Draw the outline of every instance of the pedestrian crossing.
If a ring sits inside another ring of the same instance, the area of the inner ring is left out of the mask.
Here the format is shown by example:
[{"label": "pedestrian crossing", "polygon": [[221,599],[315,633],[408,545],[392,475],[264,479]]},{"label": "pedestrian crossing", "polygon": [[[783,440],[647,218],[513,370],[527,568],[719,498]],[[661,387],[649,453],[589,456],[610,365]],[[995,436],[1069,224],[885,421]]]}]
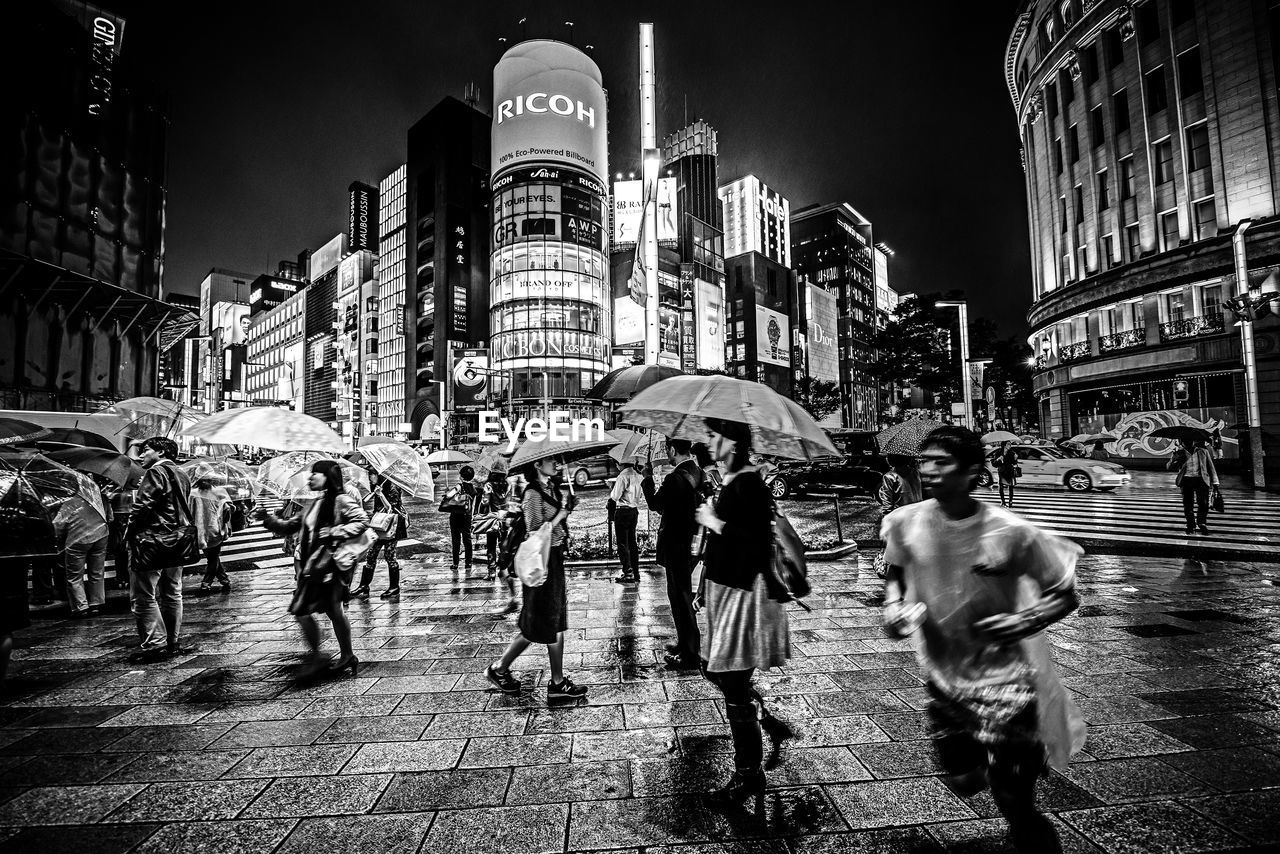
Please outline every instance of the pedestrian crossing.
[{"label": "pedestrian crossing", "polygon": [[[1071,539],[1098,541],[1133,547],[1144,545],[1190,545],[1236,551],[1275,554],[1280,543],[1280,502],[1275,499],[1225,495],[1226,513],[1209,513],[1207,534],[1186,534],[1180,494],[1081,493],[1020,489],[1016,492],[1013,511],[1048,531]],[[999,504],[999,493],[979,490],[974,496],[993,504]]]}]

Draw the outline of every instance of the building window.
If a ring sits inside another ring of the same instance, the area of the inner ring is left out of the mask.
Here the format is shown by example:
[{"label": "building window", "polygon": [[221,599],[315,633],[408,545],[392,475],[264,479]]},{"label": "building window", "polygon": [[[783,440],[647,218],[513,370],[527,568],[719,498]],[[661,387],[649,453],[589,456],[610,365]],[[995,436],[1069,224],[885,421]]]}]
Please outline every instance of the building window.
[{"label": "building window", "polygon": [[1071,77],[1067,71],[1065,69],[1058,71],[1059,87],[1061,91],[1063,108],[1065,112],[1067,105],[1073,102],[1075,94],[1074,89],[1074,85]]},{"label": "building window", "polygon": [[1134,198],[1136,187],[1134,160],[1132,155],[1119,161],[1120,173],[1120,199],[1125,200]]},{"label": "building window", "polygon": [[1140,42],[1143,46],[1150,45],[1158,39],[1160,34],[1158,6],[1157,2],[1147,2],[1137,8],[1137,25]]},{"label": "building window", "polygon": [[1130,127],[1130,111],[1127,90],[1123,89],[1113,95],[1112,101],[1114,130],[1117,134],[1128,131]]},{"label": "building window", "polygon": [[1185,98],[1203,91],[1203,80],[1200,53],[1200,49],[1196,47],[1189,50],[1180,55],[1177,60],[1178,76],[1181,97]]},{"label": "building window", "polygon": [[1195,12],[1195,0],[1173,0],[1170,4],[1170,11],[1171,23],[1173,27],[1177,27],[1194,20]]},{"label": "building window", "polygon": [[1132,224],[1125,227],[1125,236],[1127,251],[1127,261],[1134,262],[1140,259],[1141,255],[1141,247],[1140,228],[1138,224]]},{"label": "building window", "polygon": [[1052,82],[1045,84],[1044,91],[1044,95],[1047,113],[1050,119],[1055,119],[1059,113],[1059,106],[1057,96],[1057,88]]},{"label": "building window", "polygon": [[1164,322],[1175,321],[1182,321],[1185,317],[1185,297],[1182,290],[1161,294],[1161,306]]},{"label": "building window", "polygon": [[1092,146],[1096,148],[1102,146],[1105,140],[1104,120],[1102,107],[1099,105],[1090,111],[1090,134]]},{"label": "building window", "polygon": [[1196,240],[1202,240],[1216,236],[1218,232],[1214,200],[1210,198],[1196,202],[1193,206],[1195,225]]},{"label": "building window", "polygon": [[1168,251],[1178,247],[1179,240],[1179,228],[1178,215],[1176,209],[1161,214],[1159,218],[1161,238],[1161,251]]},{"label": "building window", "polygon": [[1086,86],[1094,84],[1099,79],[1099,69],[1097,44],[1095,43],[1079,50],[1079,55],[1083,78]]},{"label": "building window", "polygon": [[1065,234],[1068,229],[1066,201],[1065,196],[1059,198],[1059,209],[1060,231]]},{"label": "building window", "polygon": [[1060,16],[1066,29],[1070,27],[1077,21],[1078,17],[1076,6],[1074,0],[1063,0],[1059,6]]},{"label": "building window", "polygon": [[1114,237],[1110,233],[1102,237],[1100,243],[1100,253],[1104,269],[1110,269],[1115,264],[1114,251]]},{"label": "building window", "polygon": [[1105,51],[1108,68],[1113,69],[1122,64],[1124,59],[1123,37],[1118,27],[1113,27],[1105,33]]},{"label": "building window", "polygon": [[1041,21],[1039,35],[1040,46],[1042,53],[1046,53],[1056,40],[1056,24],[1055,17],[1051,12]]},{"label": "building window", "polygon": [[1220,316],[1222,312],[1222,289],[1220,284],[1203,286],[1201,290],[1201,300],[1203,314],[1213,316]]},{"label": "building window", "polygon": [[1055,169],[1058,174],[1062,173],[1064,168],[1063,163],[1062,140],[1058,138],[1054,140],[1054,161]]},{"label": "building window", "polygon": [[1154,115],[1166,109],[1168,105],[1167,90],[1164,69],[1162,65],[1145,74],[1145,91],[1147,115]]},{"label": "building window", "polygon": [[1087,247],[1081,245],[1077,250],[1077,278],[1084,278],[1087,274],[1088,270],[1087,253]]},{"label": "building window", "polygon": [[1098,211],[1103,211],[1109,209],[1110,205],[1110,196],[1107,170],[1102,170],[1097,175],[1096,190]]},{"label": "building window", "polygon": [[1173,155],[1171,139],[1166,139],[1154,144],[1152,148],[1152,165],[1154,181],[1158,185],[1174,180],[1174,172]]},{"label": "building window", "polygon": [[1207,123],[1202,123],[1186,130],[1186,145],[1188,160],[1188,168],[1192,171],[1207,168],[1210,164],[1209,137]]},{"label": "building window", "polygon": [[1072,164],[1079,162],[1080,152],[1078,129],[1076,125],[1072,125],[1068,131],[1068,150]]},{"label": "building window", "polygon": [[1082,185],[1076,185],[1073,190],[1073,205],[1075,217],[1075,221],[1077,225],[1083,224],[1084,218],[1084,204],[1083,189]]}]

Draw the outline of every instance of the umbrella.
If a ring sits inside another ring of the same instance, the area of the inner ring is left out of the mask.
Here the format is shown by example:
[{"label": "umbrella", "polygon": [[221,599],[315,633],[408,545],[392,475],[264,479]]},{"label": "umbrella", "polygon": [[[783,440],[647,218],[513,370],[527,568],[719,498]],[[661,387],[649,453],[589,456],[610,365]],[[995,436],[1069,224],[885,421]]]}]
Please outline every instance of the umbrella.
[{"label": "umbrella", "polygon": [[757,452],[781,457],[804,460],[841,455],[811,416],[796,403],[762,384],[718,375],[703,376],[677,376],[655,384],[637,394],[630,402],[621,407],[624,422],[633,426],[648,427],[673,438],[707,442],[709,435],[704,418],[714,418],[747,424],[751,431],[754,448]]},{"label": "umbrella", "polygon": [[620,428],[607,432],[611,435],[620,440],[620,444],[609,450],[609,456],[620,463],[629,458],[643,458],[652,459],[656,457],[660,458],[666,455],[666,437],[658,433],[640,433],[634,430]]},{"label": "umbrella", "polygon": [[41,445],[48,444],[60,445],[59,449],[65,449],[65,446],[75,446],[101,449],[116,452],[120,451],[117,444],[110,439],[98,433],[79,427],[70,428],[64,427],[49,428],[49,435],[37,442]]},{"label": "umbrella", "polygon": [[339,435],[318,419],[294,410],[269,407],[248,407],[221,411],[208,416],[183,431],[185,435],[212,443],[241,444],[280,450],[318,450],[342,452],[348,450],[348,446]]},{"label": "umbrella", "polygon": [[429,454],[426,458],[426,462],[435,465],[441,465],[465,463],[469,463],[473,462],[472,458],[465,453],[452,449],[443,449]]},{"label": "umbrella", "polygon": [[259,466],[257,479],[261,486],[268,491],[280,495],[289,479],[299,471],[318,460],[334,459],[334,454],[322,451],[294,451],[268,459]]},{"label": "umbrella", "polygon": [[572,441],[552,441],[549,436],[538,439],[528,439],[517,448],[511,459],[510,466],[515,468],[550,457],[559,456],[569,461],[595,455],[618,444],[618,440],[604,433],[603,438]]},{"label": "umbrella", "polygon": [[882,430],[876,437],[881,453],[887,455],[915,456],[919,454],[922,442],[933,431],[945,425],[940,422],[924,418],[917,418],[907,420]]},{"label": "umbrella", "polygon": [[1209,432],[1201,428],[1197,428],[1184,425],[1174,425],[1156,429],[1148,435],[1154,438],[1164,438],[1179,441],[1207,441],[1211,438]]},{"label": "umbrella", "polygon": [[156,436],[175,438],[198,420],[203,414],[180,402],[153,397],[142,396],[120,401],[100,410],[98,414],[116,416],[124,422],[124,427],[116,433],[131,439],[144,439]]},{"label": "umbrella", "polygon": [[616,369],[607,374],[582,396],[588,399],[604,401],[628,401],[637,393],[662,380],[684,375],[679,369],[659,365],[634,365]]},{"label": "umbrella", "polygon": [[496,445],[485,449],[475,461],[474,465],[478,477],[487,478],[490,473],[497,472],[505,475],[509,472],[511,455],[503,452],[499,446]]},{"label": "umbrella", "polygon": [[1011,432],[1001,430],[997,430],[985,434],[981,437],[981,441],[985,444],[997,444],[1005,442],[1016,442],[1020,441],[1019,437]]},{"label": "umbrella", "polygon": [[50,434],[49,430],[37,424],[20,419],[12,418],[0,418],[0,445],[9,445],[23,443],[45,438]]},{"label": "umbrella", "polygon": [[376,472],[416,498],[432,500],[435,496],[433,474],[427,461],[408,445],[393,441],[364,446],[359,452]]},{"label": "umbrella", "polygon": [[[86,526],[100,529],[99,536],[106,533],[105,519],[106,513],[99,490],[88,478],[34,451],[18,451],[0,455],[0,557],[19,557],[59,554],[67,537],[72,543],[85,539]],[[96,515],[76,512],[87,505]]]},{"label": "umbrella", "polygon": [[1099,444],[1109,443],[1117,441],[1117,437],[1105,434],[1079,434],[1071,438],[1067,441],[1082,445]]},{"label": "umbrella", "polygon": [[391,437],[376,435],[369,435],[361,438],[358,443],[358,448],[363,448],[371,445],[398,442]]},{"label": "umbrella", "polygon": [[[296,500],[320,497],[320,493],[312,490],[309,485],[312,464],[307,463],[278,485],[263,483],[282,498]],[[339,464],[347,490],[356,492],[362,502],[372,491],[368,473],[362,468],[346,460],[341,459],[334,461]]]},{"label": "umbrella", "polygon": [[188,461],[178,467],[189,476],[193,484],[198,480],[207,479],[211,482],[212,486],[225,488],[233,500],[245,500],[254,498],[261,489],[261,481],[246,464],[226,457],[202,457]]},{"label": "umbrella", "polygon": [[140,482],[145,470],[137,462],[114,450],[110,451],[94,447],[74,447],[62,450],[46,451],[44,455],[49,459],[81,472],[97,475],[121,487],[136,487]]}]

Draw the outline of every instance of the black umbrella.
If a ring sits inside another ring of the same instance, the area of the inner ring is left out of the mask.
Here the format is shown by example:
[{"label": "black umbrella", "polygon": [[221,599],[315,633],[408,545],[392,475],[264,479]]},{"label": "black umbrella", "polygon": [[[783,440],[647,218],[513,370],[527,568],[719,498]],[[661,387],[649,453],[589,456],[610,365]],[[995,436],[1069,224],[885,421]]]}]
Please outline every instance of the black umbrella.
[{"label": "black umbrella", "polygon": [[29,442],[47,437],[50,431],[46,428],[32,422],[15,418],[0,418],[0,445],[13,445]]},{"label": "black umbrella", "polygon": [[0,557],[20,557],[55,554],[59,552],[59,539],[53,522],[63,504],[73,499],[86,497],[85,488],[75,471],[28,450],[0,453]]},{"label": "black umbrella", "polygon": [[118,453],[120,448],[110,439],[97,433],[80,428],[55,427],[49,429],[49,435],[37,441],[41,443],[58,443],[62,445],[96,448]]},{"label": "black umbrella", "polygon": [[617,369],[607,374],[582,396],[588,399],[604,401],[628,401],[638,392],[662,380],[683,375],[682,371],[671,367],[656,365],[634,365]]},{"label": "black umbrella", "polygon": [[90,447],[80,447],[47,452],[46,457],[70,468],[89,474],[97,475],[121,487],[135,488],[139,485],[145,471],[140,464],[119,452]]},{"label": "black umbrella", "polygon": [[1164,438],[1176,441],[1208,441],[1210,437],[1209,432],[1203,429],[1182,425],[1174,425],[1156,429],[1149,434],[1152,438]]}]

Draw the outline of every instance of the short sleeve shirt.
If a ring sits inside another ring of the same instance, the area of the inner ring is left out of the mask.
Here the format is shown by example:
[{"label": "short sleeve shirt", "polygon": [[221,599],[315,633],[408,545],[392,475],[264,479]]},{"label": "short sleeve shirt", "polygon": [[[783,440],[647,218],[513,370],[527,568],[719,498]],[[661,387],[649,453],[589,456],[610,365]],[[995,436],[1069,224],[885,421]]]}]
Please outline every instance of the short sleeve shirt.
[{"label": "short sleeve shirt", "polygon": [[1004,684],[1021,679],[1025,669],[1020,644],[993,644],[977,636],[972,627],[978,621],[998,614],[1015,612],[1029,605],[1035,595],[1074,584],[1074,567],[1081,550],[1074,544],[1049,535],[1013,513],[979,501],[975,514],[959,521],[948,518],[933,499],[899,508],[886,516],[882,524],[886,563],[903,568],[907,602],[922,602],[926,607],[919,650],[926,674],[943,685],[964,688]]}]

